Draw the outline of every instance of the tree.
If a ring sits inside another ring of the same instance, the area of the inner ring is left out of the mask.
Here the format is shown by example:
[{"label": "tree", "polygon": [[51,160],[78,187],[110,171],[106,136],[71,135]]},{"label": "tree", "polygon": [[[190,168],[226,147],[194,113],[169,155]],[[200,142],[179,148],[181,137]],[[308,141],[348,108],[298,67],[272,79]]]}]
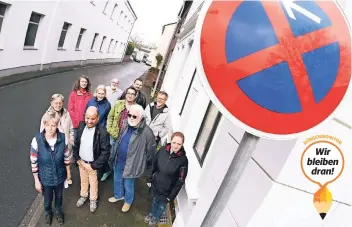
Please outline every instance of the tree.
[{"label": "tree", "polygon": [[132,55],[132,54],[134,50],[135,46],[133,42],[129,41],[128,44],[126,52],[126,55]]},{"label": "tree", "polygon": [[157,63],[156,67],[158,70],[162,62],[163,58],[163,56],[159,53],[158,53],[155,58],[156,58]]},{"label": "tree", "polygon": [[138,35],[132,35],[134,36],[130,36],[131,41],[134,45],[134,47],[138,48],[138,49],[143,46],[143,39]]}]

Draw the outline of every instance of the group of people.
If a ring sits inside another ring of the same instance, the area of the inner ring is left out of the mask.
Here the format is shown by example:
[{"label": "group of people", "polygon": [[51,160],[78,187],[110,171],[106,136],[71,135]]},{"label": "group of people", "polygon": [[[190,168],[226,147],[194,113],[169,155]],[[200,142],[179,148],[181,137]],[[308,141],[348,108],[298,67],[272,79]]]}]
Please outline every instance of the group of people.
[{"label": "group of people", "polygon": [[169,94],[160,90],[155,101],[147,103],[145,95],[141,91],[144,82],[140,79],[136,79],[133,84],[124,91],[118,88],[119,80],[114,78],[109,86],[98,85],[93,94],[91,92],[91,82],[87,76],[81,76],[77,80],[69,97],[68,109],[64,109],[64,96],[60,94],[52,95],[49,107],[42,117],[39,131],[31,141],[30,159],[36,190],[44,196],[45,223],[51,225],[53,216],[52,205],[55,196],[55,214],[58,224],[64,224],[64,217],[62,209],[64,187],[65,188],[72,184],[71,171],[72,166],[78,166],[80,178],[80,197],[76,203],[76,207],[81,207],[89,200],[90,211],[95,212],[98,206],[99,193],[98,188],[99,181],[103,181],[113,174],[113,184],[114,194],[108,201],[112,203],[123,200],[122,212],[128,212],[134,200],[134,188],[135,180],[146,176],[147,186],[151,188],[153,198],[150,212],[145,218],[145,222],[152,226],[156,226],[165,210],[168,202],[174,200],[185,182],[188,169],[188,160],[183,146],[185,138],[181,132],[174,132],[169,143],[162,142],[162,138],[168,135],[171,127],[169,109],[166,103]]}]

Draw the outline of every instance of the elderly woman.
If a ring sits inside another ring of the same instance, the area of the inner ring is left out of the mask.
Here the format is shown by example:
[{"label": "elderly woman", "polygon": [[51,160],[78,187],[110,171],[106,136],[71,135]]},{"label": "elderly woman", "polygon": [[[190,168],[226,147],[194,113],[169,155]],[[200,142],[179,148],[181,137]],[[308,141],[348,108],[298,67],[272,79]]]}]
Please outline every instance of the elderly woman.
[{"label": "elderly woman", "polygon": [[65,166],[70,164],[68,146],[65,140],[65,134],[60,132],[58,129],[60,118],[59,114],[55,111],[47,111],[43,118],[44,130],[36,135],[32,141],[30,151],[30,159],[35,183],[35,187],[38,192],[43,194],[44,200],[45,223],[50,225],[52,221],[52,201],[55,194],[55,210],[57,222],[61,225],[64,223],[64,216],[62,210],[63,194],[64,182],[66,178],[66,170]]},{"label": "elderly woman", "polygon": [[[57,112],[60,117],[60,120],[58,126],[59,131],[65,134],[65,138],[68,145],[70,157],[70,162],[73,163],[73,158],[72,147],[74,144],[74,134],[73,127],[70,115],[68,111],[63,107],[64,105],[64,96],[60,94],[53,94],[50,101],[50,106],[47,111],[48,112],[53,111]],[[71,176],[70,165],[66,165],[67,175],[67,184],[72,184]],[[42,132],[44,128],[44,115],[42,118],[40,128],[40,132]]]},{"label": "elderly woman", "polygon": [[106,89],[104,85],[99,85],[96,89],[93,96],[94,96],[87,104],[85,111],[86,111],[88,107],[93,106],[97,108],[99,113],[99,120],[98,124],[102,126],[102,127],[106,129],[108,115],[111,109],[111,105],[109,101],[107,100],[106,95]]},{"label": "elderly woman", "polygon": [[73,89],[74,90],[70,93],[68,105],[68,110],[70,114],[70,116],[72,120],[75,136],[77,135],[78,125],[79,127],[79,122],[84,120],[84,113],[86,106],[88,102],[92,97],[92,93],[91,95],[90,90],[91,84],[89,78],[86,76],[82,76],[78,78],[78,79],[75,83]]},{"label": "elderly woman", "polygon": [[180,132],[175,132],[171,138],[171,144],[161,147],[159,151],[156,154],[152,166],[152,171],[151,171],[147,181],[148,186],[152,188],[153,199],[151,212],[145,218],[145,222],[149,224],[149,226],[156,226],[165,210],[167,203],[174,200],[185,182],[188,170],[188,160],[186,156],[186,153],[183,147],[184,141],[184,135]]}]

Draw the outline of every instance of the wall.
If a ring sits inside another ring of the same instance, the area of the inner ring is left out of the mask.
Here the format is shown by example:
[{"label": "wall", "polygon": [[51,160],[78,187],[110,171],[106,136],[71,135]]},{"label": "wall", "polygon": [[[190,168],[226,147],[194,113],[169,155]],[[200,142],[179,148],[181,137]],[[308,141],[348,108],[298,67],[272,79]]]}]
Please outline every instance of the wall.
[{"label": "wall", "polygon": [[[352,94],[349,93],[336,114],[334,119],[326,122],[306,136],[321,134],[331,134],[341,139],[345,158],[345,170],[339,179],[329,186],[335,200],[331,209],[323,222],[319,216],[313,205],[313,194],[318,190],[317,186],[306,179],[300,168],[300,158],[303,151],[303,137],[296,140],[276,141],[261,138],[238,184],[227,203],[224,211],[218,219],[217,227],[229,226],[240,227],[321,227],[343,227],[352,225],[351,215],[352,195],[351,197],[352,184],[350,178],[352,171],[352,155],[350,151],[352,147],[352,117],[352,108],[350,104],[352,100]],[[189,170],[185,186],[180,192],[177,199],[176,219],[173,226],[180,227],[186,226],[191,227],[200,226],[218,190],[242,139],[244,131],[233,124],[224,117],[222,117],[214,135],[203,165],[201,166],[195,154],[193,147],[208,105],[210,101],[201,83],[198,72],[191,82],[196,67],[194,59],[194,47],[187,49],[187,42],[194,36],[193,32],[187,37],[180,37],[167,70],[162,88],[171,95],[168,102],[172,112],[173,131],[180,130],[185,134],[185,147],[189,161]],[[351,21],[352,4],[345,2],[345,12]],[[192,13],[196,13],[199,3],[191,7],[188,23]],[[182,114],[179,113],[184,105]],[[187,99],[186,94],[189,89]]]},{"label": "wall", "polygon": [[[114,59],[121,62],[130,31],[136,18],[128,7],[126,1],[109,0],[104,13],[105,1],[95,1],[92,3],[89,1],[31,1],[3,1],[9,5],[5,14],[0,36],[0,45],[2,49],[0,52],[0,70],[19,67],[52,63],[53,62],[60,62],[77,61],[93,59]],[[24,42],[26,35],[28,24],[32,11],[45,15],[41,19],[36,37],[35,45],[35,49],[24,50]],[[68,30],[65,40],[63,50],[58,50],[58,44],[64,22],[72,24]],[[75,49],[79,33],[81,28],[87,29],[82,38],[79,51]],[[91,52],[90,47],[93,39],[94,33],[100,33],[95,42],[95,51]],[[103,36],[107,36],[102,52],[98,52]],[[111,48],[112,52],[108,53],[107,49],[111,39],[115,39]],[[111,14],[116,3],[118,5],[111,20]],[[114,50],[116,40],[118,43]],[[121,10],[123,13],[120,17]]]},{"label": "wall", "polygon": [[[163,56],[163,59],[165,59],[166,55],[170,42],[171,39],[174,33],[177,23],[165,26],[164,30],[159,40],[156,51],[155,52],[155,56],[159,53]],[[152,66],[155,67],[157,62],[155,58],[156,57],[154,57],[152,61]]]}]

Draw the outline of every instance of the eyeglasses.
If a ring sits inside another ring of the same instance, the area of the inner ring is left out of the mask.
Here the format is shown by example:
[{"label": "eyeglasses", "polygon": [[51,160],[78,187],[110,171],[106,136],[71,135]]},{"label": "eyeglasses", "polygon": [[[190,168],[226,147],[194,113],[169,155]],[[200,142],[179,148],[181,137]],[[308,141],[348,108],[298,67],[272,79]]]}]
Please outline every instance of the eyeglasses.
[{"label": "eyeglasses", "polygon": [[128,118],[138,119],[137,118],[138,116],[130,114],[128,114]]},{"label": "eyeglasses", "polygon": [[135,93],[127,93],[127,95],[130,95],[135,96]]}]

